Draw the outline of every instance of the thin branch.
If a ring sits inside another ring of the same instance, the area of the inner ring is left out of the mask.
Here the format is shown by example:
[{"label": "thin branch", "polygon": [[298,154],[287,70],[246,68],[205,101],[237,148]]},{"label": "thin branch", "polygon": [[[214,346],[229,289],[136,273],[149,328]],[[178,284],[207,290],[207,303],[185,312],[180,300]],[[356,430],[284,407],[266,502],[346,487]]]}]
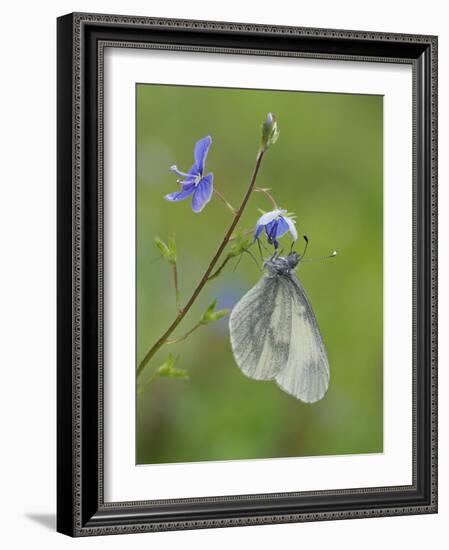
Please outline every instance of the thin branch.
[{"label": "thin branch", "polygon": [[193,326],[190,330],[180,337],[179,338],[171,339],[167,339],[166,344],[174,344],[180,342],[184,340],[191,334],[201,326],[202,326],[202,322],[198,322],[197,324]]},{"label": "thin branch", "polygon": [[232,257],[232,256],[227,255],[219,267],[208,277],[208,281],[214,279],[219,276],[221,272]]},{"label": "thin branch", "polygon": [[235,209],[226,199],[223,195],[223,194],[219,192],[215,186],[214,187],[214,192],[217,196],[227,207],[234,215],[236,214],[236,210]]},{"label": "thin branch", "polygon": [[158,370],[155,370],[147,380],[143,386],[141,384],[138,388],[138,394],[142,394],[147,387],[151,384],[159,377],[159,373]]},{"label": "thin branch", "polygon": [[274,209],[275,210],[277,210],[279,208],[274,198],[270,193],[270,189],[268,188],[263,188],[255,187],[254,191],[263,193],[270,201]]},{"label": "thin branch", "polygon": [[175,262],[173,265],[172,263],[173,277],[175,290],[176,300],[176,308],[179,313],[181,309],[180,300],[180,293],[178,281],[178,274],[177,265]]}]

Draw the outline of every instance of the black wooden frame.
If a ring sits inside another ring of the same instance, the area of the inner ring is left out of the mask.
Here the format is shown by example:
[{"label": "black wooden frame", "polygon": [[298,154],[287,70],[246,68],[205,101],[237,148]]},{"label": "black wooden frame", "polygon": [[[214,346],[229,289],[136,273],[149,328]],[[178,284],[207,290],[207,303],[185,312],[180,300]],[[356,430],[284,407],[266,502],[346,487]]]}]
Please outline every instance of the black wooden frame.
[{"label": "black wooden frame", "polygon": [[[275,523],[437,512],[437,507],[437,264],[437,38],[432,36],[253,25],[245,24],[161,19],[93,14],[69,14],[58,19],[58,426],[58,471],[57,530],[65,534],[76,536]],[[102,351],[102,230],[102,50],[106,44],[121,47],[146,47],[198,51],[222,51],[224,55],[241,54],[308,57],[412,64],[413,70],[413,182],[414,198],[413,323],[414,327],[413,434],[413,482],[411,486],[206,498],[136,502],[104,503],[102,469],[103,374]]]}]

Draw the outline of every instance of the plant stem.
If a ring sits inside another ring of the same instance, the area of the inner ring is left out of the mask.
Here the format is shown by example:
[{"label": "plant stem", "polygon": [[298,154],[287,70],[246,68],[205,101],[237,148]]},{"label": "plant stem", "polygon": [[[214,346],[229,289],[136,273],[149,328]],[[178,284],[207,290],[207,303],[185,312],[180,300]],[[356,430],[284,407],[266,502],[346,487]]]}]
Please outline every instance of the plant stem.
[{"label": "plant stem", "polygon": [[176,308],[178,312],[181,310],[180,301],[180,294],[178,280],[178,272],[176,263],[172,264],[174,282],[176,299]]},{"label": "plant stem", "polygon": [[140,363],[137,368],[137,375],[140,375],[146,365],[150,360],[164,344],[172,333],[177,327],[188,312],[194,303],[210,276],[222,253],[229,241],[240,219],[255,186],[256,180],[265,151],[261,148],[257,155],[256,161],[252,176],[246,192],[238,209],[235,213],[234,217],[224,237],[207,268],[193,292],[186,305],[182,308],[173,322],[162,335],[148,351]]},{"label": "plant stem", "polygon": [[209,281],[219,276],[221,272],[224,268],[231,258],[231,256],[227,255],[219,267],[208,277],[208,281]]},{"label": "plant stem", "polygon": [[270,189],[257,187],[253,190],[256,192],[260,192],[264,194],[265,194],[270,201],[275,211],[276,210],[279,208],[273,196],[269,193]]},{"label": "plant stem", "polygon": [[218,188],[214,187],[214,192],[217,196],[227,207],[234,215],[236,214],[236,210],[235,209],[225,198],[217,189]]},{"label": "plant stem", "polygon": [[174,344],[180,342],[184,340],[191,334],[201,326],[202,326],[202,322],[198,322],[197,324],[193,326],[190,330],[183,335],[181,337],[170,340],[171,339],[167,339],[166,343],[169,344]]},{"label": "plant stem", "polygon": [[156,369],[153,373],[143,386],[139,385],[137,391],[139,395],[143,393],[146,388],[151,384],[159,377],[159,373]]}]

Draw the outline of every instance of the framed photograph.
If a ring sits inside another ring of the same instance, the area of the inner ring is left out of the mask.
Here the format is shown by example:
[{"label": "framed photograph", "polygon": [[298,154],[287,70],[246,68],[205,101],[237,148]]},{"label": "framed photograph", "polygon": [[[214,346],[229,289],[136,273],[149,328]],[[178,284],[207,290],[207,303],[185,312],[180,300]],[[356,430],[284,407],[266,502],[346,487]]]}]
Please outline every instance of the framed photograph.
[{"label": "framed photograph", "polygon": [[58,532],[79,536],[429,513],[437,512],[437,37],[78,13],[58,18]]}]

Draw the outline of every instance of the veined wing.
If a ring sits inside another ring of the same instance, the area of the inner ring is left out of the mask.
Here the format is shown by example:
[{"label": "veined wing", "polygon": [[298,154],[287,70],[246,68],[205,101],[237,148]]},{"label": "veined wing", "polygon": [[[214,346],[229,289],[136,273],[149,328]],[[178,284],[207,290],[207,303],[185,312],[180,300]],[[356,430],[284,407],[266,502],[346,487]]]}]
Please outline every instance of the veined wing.
[{"label": "veined wing", "polygon": [[320,400],[327,391],[329,383],[329,364],[326,351],[313,310],[303,287],[295,275],[292,273],[283,278],[289,285],[292,307],[288,361],[275,377],[276,383],[285,391],[300,400],[310,403]]},{"label": "veined wing", "polygon": [[244,295],[232,311],[229,322],[231,346],[238,366],[246,376],[259,380],[273,380],[287,364],[289,355],[292,321],[292,304],[291,291],[288,280],[284,277],[265,275],[249,292]]}]

